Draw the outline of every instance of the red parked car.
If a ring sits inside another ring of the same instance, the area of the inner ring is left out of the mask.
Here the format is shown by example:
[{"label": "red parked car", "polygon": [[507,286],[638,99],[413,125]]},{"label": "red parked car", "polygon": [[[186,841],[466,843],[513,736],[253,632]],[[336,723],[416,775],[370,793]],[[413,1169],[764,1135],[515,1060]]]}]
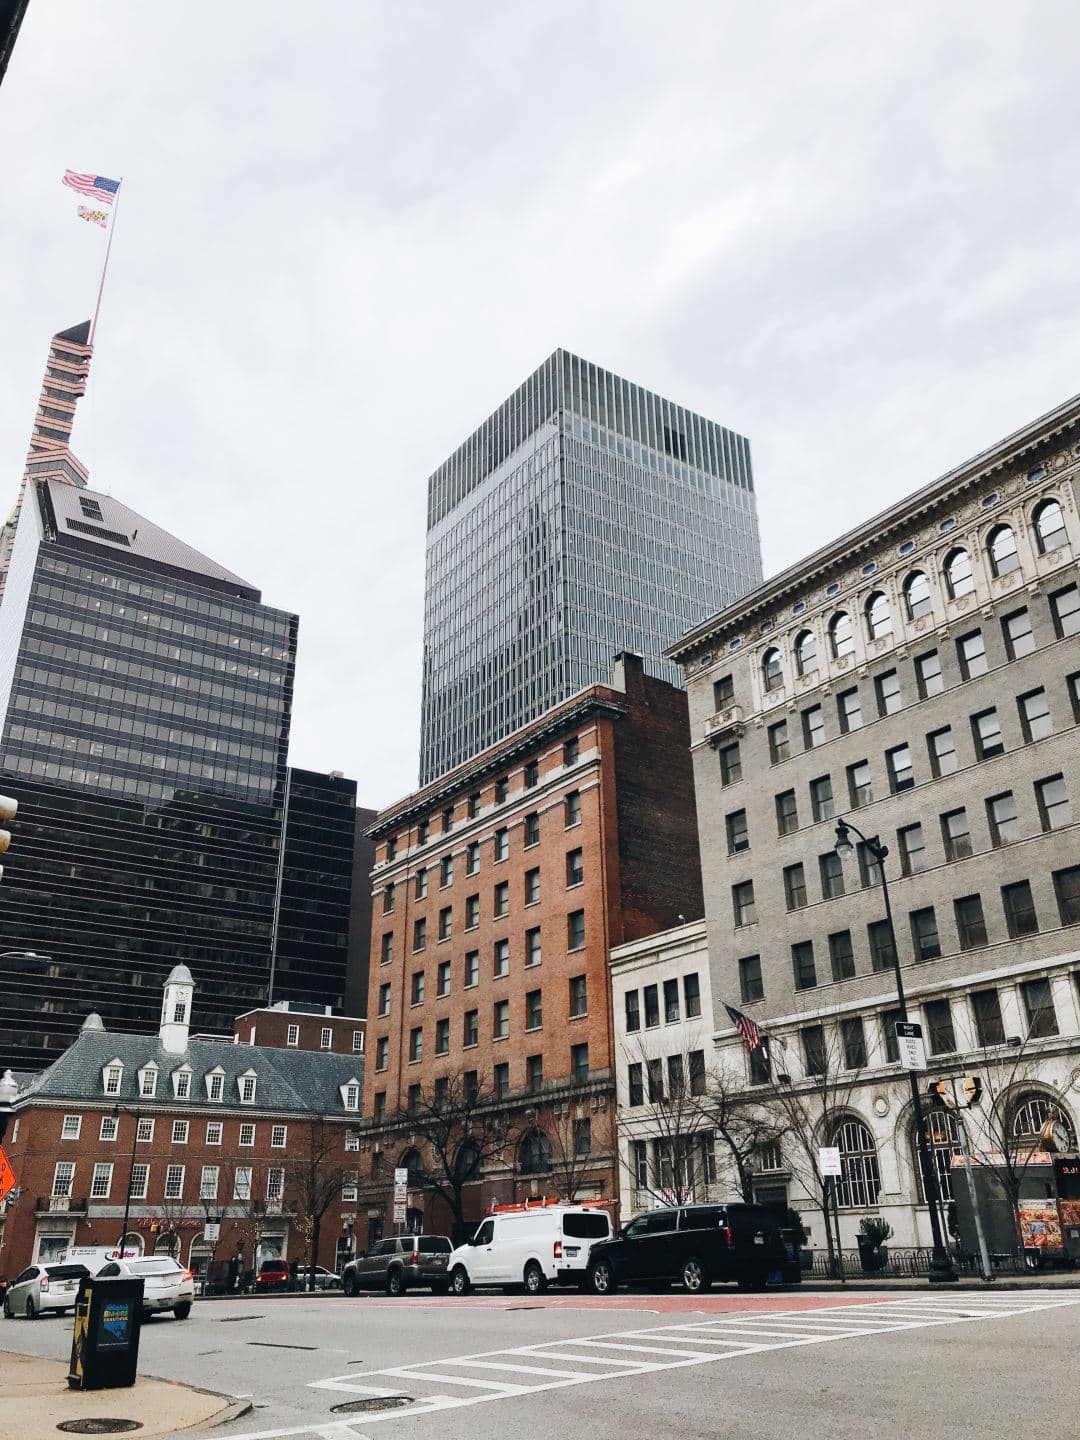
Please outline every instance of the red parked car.
[{"label": "red parked car", "polygon": [[285,1290],[290,1278],[290,1268],[288,1262],[281,1259],[263,1260],[253,1282],[253,1289],[257,1292],[261,1291],[266,1292]]}]

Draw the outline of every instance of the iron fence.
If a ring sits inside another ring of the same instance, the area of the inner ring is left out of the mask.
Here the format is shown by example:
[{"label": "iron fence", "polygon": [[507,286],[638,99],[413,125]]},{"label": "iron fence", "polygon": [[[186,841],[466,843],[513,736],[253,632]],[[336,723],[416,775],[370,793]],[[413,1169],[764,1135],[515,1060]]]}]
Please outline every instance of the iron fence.
[{"label": "iron fence", "polygon": [[[842,1251],[843,1271],[845,1277],[876,1280],[926,1278],[930,1271],[932,1250],[919,1248],[896,1248],[886,1247],[876,1258],[880,1263],[873,1268],[864,1267],[862,1254],[856,1249]],[[992,1272],[1003,1275],[1030,1274],[1035,1267],[1025,1252],[1004,1252],[991,1255]],[[814,1251],[809,1266],[804,1263],[803,1272],[805,1279],[840,1279],[840,1268],[834,1256],[832,1262],[826,1251]],[[978,1255],[974,1253],[950,1251],[950,1257],[958,1274],[981,1277],[981,1267]]]}]

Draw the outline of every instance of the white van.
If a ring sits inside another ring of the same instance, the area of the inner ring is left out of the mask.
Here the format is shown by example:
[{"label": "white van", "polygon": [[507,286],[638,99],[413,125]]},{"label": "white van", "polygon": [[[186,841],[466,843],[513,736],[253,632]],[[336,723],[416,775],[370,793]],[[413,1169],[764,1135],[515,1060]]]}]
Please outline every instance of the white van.
[{"label": "white van", "polygon": [[567,1204],[561,1205],[499,1207],[483,1219],[472,1239],[454,1249],[448,1261],[451,1293],[465,1295],[474,1287],[523,1285],[529,1294],[540,1294],[549,1283],[583,1285],[587,1278],[589,1256],[593,1243],[610,1238],[612,1231],[610,1216],[605,1209],[593,1206]]}]

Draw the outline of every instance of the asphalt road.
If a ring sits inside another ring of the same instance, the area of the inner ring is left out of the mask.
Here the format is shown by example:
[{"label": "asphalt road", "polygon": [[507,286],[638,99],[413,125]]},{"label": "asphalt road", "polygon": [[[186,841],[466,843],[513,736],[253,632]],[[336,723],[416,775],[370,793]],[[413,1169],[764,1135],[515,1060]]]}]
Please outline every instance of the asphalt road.
[{"label": "asphalt road", "polygon": [[[693,1300],[675,1291],[664,1296],[624,1295],[606,1301],[575,1295],[383,1299],[306,1298],[199,1302],[186,1323],[160,1316],[144,1328],[139,1371],[233,1394],[251,1393],[254,1411],[212,1434],[232,1440],[315,1440],[470,1440],[496,1426],[501,1440],[536,1440],[587,1433],[589,1440],[796,1437],[800,1440],[866,1440],[867,1435],[927,1440],[972,1436],[1074,1440],[1080,1408],[1080,1292],[903,1293],[882,1297],[787,1293],[756,1297],[719,1292]],[[71,1317],[0,1325],[0,1347],[65,1359],[70,1345]],[[410,1396],[402,1408],[382,1408],[391,1396]],[[333,1407],[358,1404],[378,1408],[344,1412]]]}]

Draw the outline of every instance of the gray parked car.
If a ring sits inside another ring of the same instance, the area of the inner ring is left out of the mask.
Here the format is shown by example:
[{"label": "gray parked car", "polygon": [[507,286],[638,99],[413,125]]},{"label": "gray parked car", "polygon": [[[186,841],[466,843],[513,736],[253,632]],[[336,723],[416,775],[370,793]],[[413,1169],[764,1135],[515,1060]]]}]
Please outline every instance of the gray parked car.
[{"label": "gray parked car", "polygon": [[422,1235],[396,1237],[378,1242],[368,1254],[348,1263],[342,1272],[342,1285],[346,1295],[355,1296],[362,1290],[382,1289],[390,1296],[400,1296],[408,1289],[418,1286],[428,1287],[436,1294],[444,1294],[448,1291],[447,1263],[453,1247],[449,1238],[441,1236]]}]

